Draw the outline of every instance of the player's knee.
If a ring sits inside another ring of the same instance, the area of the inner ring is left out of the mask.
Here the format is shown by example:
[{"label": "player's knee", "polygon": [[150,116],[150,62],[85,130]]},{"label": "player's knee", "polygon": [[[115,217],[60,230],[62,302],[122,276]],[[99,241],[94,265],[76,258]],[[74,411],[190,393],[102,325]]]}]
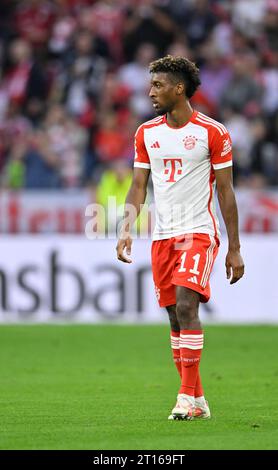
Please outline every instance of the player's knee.
[{"label": "player's knee", "polygon": [[192,301],[191,303],[191,299],[185,299],[187,298],[183,299],[180,299],[177,303],[176,309],[177,317],[177,318],[180,324],[185,318],[186,320],[191,321],[197,318],[198,316],[198,311],[196,310],[196,306]]}]

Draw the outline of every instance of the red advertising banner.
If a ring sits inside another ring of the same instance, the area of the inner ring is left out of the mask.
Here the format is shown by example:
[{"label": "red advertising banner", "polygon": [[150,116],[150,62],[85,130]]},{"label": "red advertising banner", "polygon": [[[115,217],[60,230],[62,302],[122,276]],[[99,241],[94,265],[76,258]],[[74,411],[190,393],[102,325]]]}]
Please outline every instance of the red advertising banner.
[{"label": "red advertising banner", "polygon": [[[77,234],[84,233],[88,219],[85,215],[86,207],[94,202],[90,191],[83,190],[71,191],[26,191],[14,192],[1,190],[0,195],[0,233],[13,234],[27,233],[34,234],[62,233]],[[245,233],[278,233],[278,191],[261,191],[237,190],[236,195],[239,213],[240,232]],[[110,232],[115,232],[113,219],[117,220],[117,218],[110,217],[108,224]],[[219,216],[222,234],[225,230],[221,216]],[[111,207],[109,211],[111,217]]]}]

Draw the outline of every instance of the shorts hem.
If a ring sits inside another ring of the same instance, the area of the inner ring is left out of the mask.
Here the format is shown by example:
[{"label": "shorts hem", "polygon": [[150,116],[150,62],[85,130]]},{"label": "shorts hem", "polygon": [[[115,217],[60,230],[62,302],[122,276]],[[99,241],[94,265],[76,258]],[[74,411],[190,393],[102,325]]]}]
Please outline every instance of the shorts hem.
[{"label": "shorts hem", "polygon": [[176,305],[176,298],[165,301],[158,301],[160,307],[163,308],[173,305]]}]

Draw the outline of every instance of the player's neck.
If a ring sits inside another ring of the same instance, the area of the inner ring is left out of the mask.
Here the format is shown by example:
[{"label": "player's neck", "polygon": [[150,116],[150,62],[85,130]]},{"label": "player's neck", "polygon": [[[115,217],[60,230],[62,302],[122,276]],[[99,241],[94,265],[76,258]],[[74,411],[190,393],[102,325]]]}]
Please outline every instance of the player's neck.
[{"label": "player's neck", "polygon": [[183,102],[175,107],[171,112],[168,112],[166,116],[167,122],[172,128],[178,127],[176,128],[181,127],[187,123],[190,119],[193,113],[193,109],[188,101],[184,102],[186,103]]}]

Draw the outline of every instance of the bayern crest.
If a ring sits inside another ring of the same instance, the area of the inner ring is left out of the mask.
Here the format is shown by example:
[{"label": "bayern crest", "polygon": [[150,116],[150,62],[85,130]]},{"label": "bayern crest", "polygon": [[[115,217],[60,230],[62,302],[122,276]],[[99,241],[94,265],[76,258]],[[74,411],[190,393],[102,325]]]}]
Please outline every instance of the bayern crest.
[{"label": "bayern crest", "polygon": [[195,136],[191,135],[187,136],[183,139],[184,146],[186,150],[191,150],[195,147],[196,143],[198,140]]}]

